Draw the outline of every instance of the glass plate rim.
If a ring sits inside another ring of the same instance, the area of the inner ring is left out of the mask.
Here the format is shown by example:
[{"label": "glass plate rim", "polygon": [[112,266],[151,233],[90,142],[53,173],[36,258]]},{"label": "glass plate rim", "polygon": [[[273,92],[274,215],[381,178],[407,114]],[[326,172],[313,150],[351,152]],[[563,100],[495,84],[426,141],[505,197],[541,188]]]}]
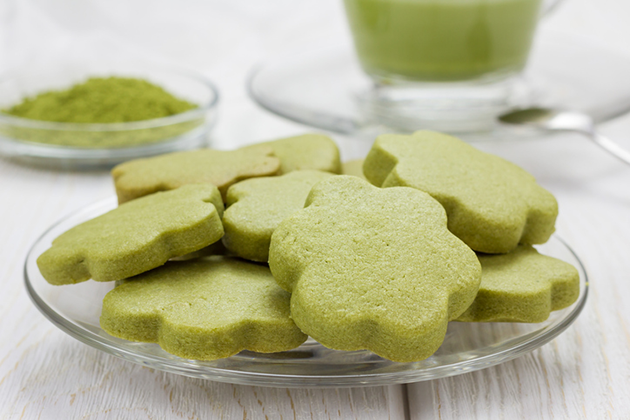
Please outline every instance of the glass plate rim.
[{"label": "glass plate rim", "polygon": [[[34,257],[33,252],[37,244],[51,231],[61,224],[78,215],[115,204],[117,197],[111,197],[83,207],[65,215],[54,223],[39,236],[30,247],[25,259],[23,271],[25,288],[30,299],[43,316],[59,329],[75,339],[96,349],[124,360],[147,366],[159,370],[190,377],[207,379],[220,382],[244,385],[280,387],[296,386],[309,388],[378,386],[411,383],[454,376],[487,368],[512,360],[538,348],[554,339],[568,328],[578,317],[586,304],[590,283],[590,279],[582,261],[572,248],[557,234],[553,236],[576,260],[580,274],[580,283],[584,288],[570,312],[554,326],[547,330],[527,333],[532,336],[521,343],[494,353],[445,365],[436,366],[427,369],[398,372],[334,375],[309,375],[275,374],[256,372],[246,372],[222,368],[188,364],[184,359],[166,360],[154,355],[136,353],[109,343],[105,339],[69,320],[49,306],[39,295],[32,284],[28,272],[28,263]],[[441,373],[436,377],[435,372]]]}]

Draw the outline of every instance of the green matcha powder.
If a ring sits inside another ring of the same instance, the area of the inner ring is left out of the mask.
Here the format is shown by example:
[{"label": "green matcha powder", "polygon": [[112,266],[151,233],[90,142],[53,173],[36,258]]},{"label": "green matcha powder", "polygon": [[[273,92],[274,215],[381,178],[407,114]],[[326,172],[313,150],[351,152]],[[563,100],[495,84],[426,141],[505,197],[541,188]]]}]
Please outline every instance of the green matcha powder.
[{"label": "green matcha powder", "polygon": [[137,121],[165,117],[187,111],[196,107],[194,104],[175,97],[162,88],[144,80],[132,78],[118,77],[109,77],[105,78],[93,77],[83,83],[77,84],[66,90],[43,92],[34,97],[24,99],[21,103],[2,111],[8,114],[28,119],[57,122],[78,123],[115,123]]},{"label": "green matcha powder", "polygon": [[[93,77],[66,90],[54,90],[41,93],[33,97],[25,98],[21,103],[0,111],[13,116],[42,121],[68,123],[123,123],[167,117],[194,109],[197,105],[176,97],[162,88],[142,79],[122,77]],[[0,123],[0,134],[9,138],[61,146],[84,148],[108,148],[131,147],[168,140],[194,129],[205,122],[201,117],[174,123],[170,125],[142,128],[132,128],[128,130],[102,131],[89,129],[51,130]]]}]

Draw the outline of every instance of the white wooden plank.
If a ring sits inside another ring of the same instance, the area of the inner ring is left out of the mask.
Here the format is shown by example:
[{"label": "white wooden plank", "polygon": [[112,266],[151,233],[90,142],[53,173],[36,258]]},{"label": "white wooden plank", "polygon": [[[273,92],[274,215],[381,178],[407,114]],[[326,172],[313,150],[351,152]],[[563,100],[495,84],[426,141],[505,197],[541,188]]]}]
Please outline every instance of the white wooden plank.
[{"label": "white wooden plank", "polygon": [[375,387],[344,389],[325,389],[273,388],[232,385],[197,379],[161,372],[115,358],[79,343],[39,320],[43,326],[24,332],[16,356],[10,356],[6,362],[8,369],[2,368],[0,412],[8,418],[68,418],[110,419],[165,418],[179,419],[198,418],[252,419],[265,418],[305,419],[309,418],[354,419],[403,419],[402,387]]}]

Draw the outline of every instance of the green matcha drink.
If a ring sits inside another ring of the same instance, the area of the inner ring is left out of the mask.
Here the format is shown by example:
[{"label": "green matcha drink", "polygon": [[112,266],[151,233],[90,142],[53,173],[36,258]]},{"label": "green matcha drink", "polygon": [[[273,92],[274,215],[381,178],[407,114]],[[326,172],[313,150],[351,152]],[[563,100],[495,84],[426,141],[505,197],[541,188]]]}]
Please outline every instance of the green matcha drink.
[{"label": "green matcha drink", "polygon": [[391,77],[422,81],[453,81],[468,80],[490,75],[509,75],[522,69],[526,62],[538,17],[541,0],[344,0],[359,59],[366,72],[374,76]]}]

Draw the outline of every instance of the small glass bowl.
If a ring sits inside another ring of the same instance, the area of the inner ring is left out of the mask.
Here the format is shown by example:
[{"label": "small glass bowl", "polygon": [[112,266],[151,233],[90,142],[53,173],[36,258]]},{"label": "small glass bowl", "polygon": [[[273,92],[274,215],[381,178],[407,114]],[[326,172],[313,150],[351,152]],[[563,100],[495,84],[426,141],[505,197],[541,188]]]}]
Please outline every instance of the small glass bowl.
[{"label": "small glass bowl", "polygon": [[128,64],[111,66],[77,62],[47,68],[45,73],[29,70],[0,78],[0,109],[5,109],[28,97],[47,91],[67,88],[90,77],[106,77],[112,75],[145,79],[162,87],[175,96],[189,101],[197,105],[195,109],[167,117],[134,122],[97,124],[48,122],[17,117],[0,112],[0,155],[27,163],[45,166],[79,168],[110,167],[126,160],[201,147],[206,144],[208,133],[215,121],[219,93],[213,84],[203,76],[190,72],[172,69],[158,69],[149,64]]}]

